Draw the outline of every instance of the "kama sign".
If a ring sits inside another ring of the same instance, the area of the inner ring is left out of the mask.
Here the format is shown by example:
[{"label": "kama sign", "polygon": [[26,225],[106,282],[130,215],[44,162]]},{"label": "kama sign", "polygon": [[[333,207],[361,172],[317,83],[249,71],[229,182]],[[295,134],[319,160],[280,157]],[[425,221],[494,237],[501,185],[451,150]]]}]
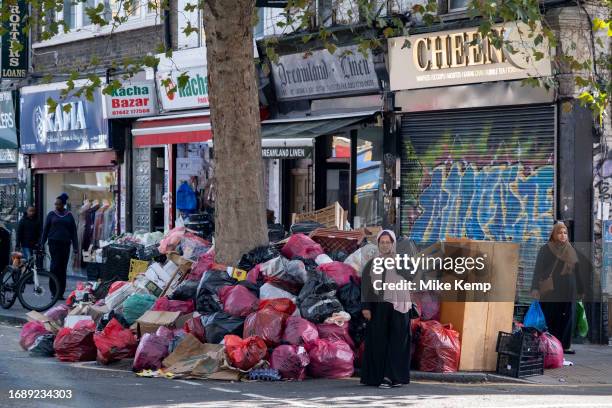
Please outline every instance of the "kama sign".
[{"label": "kama sign", "polygon": [[22,0],[18,0],[12,5],[8,5],[8,20],[3,22],[2,26],[5,31],[1,39],[2,43],[1,48],[1,77],[5,79],[26,78],[28,70],[28,35],[23,32],[25,25],[25,20],[28,15],[28,6],[26,1]]},{"label": "kama sign", "polygon": [[[542,77],[552,75],[548,43],[544,35],[541,42],[536,47],[534,40],[540,31],[538,29],[532,38],[527,37],[531,31],[524,23],[507,23],[493,28],[496,33],[510,43],[517,53],[513,54],[503,47],[498,49],[479,33],[477,28],[465,29],[394,38],[389,40],[390,76],[390,87],[392,91],[495,81],[521,79],[531,76]],[[536,61],[534,50],[541,53],[543,57]]]},{"label": "kama sign", "polygon": [[[26,154],[105,149],[109,148],[108,127],[107,122],[103,117],[103,103],[102,96],[99,90],[94,93],[94,99],[91,103],[84,97],[80,98],[72,97],[61,99],[60,94],[63,83],[54,88],[47,86],[22,88],[20,119],[21,151]],[[49,97],[58,103],[54,110],[46,103]],[[69,104],[70,110],[66,109]]]},{"label": "kama sign", "polygon": [[155,90],[155,85],[153,81],[145,81],[126,84],[115,90],[109,95],[105,95],[106,111],[106,118],[112,119],[117,118],[142,117],[151,116],[158,113],[157,102],[157,96]]},{"label": "kama sign", "polygon": [[262,148],[262,157],[265,159],[301,159],[311,157],[312,147],[308,146],[303,147],[284,147]]},{"label": "kama sign", "polygon": [[313,52],[310,56],[305,57],[303,53],[280,56],[277,63],[272,63],[272,74],[278,100],[297,99],[315,95],[337,95],[358,93],[377,92],[380,87],[370,50],[365,58],[356,45],[346,47],[340,47],[331,55],[326,49]]},{"label": "kama sign", "polygon": [[[205,107],[209,106],[207,67],[196,67],[194,68],[188,68],[182,71],[158,72],[157,77],[157,82],[159,90],[162,109],[166,111]],[[178,87],[178,78],[184,71],[189,78],[184,87]],[[166,83],[167,78],[171,81]]]}]

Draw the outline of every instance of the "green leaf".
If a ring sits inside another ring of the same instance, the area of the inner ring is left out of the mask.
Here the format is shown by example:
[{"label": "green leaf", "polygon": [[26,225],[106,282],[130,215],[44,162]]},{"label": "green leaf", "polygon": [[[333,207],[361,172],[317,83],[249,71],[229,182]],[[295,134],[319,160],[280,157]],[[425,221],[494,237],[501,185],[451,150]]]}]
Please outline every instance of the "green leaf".
[{"label": "green leaf", "polygon": [[593,24],[593,30],[596,31],[606,29],[609,27],[607,23],[603,20],[599,18],[594,18],[593,21],[592,26]]},{"label": "green leaf", "polygon": [[328,51],[330,54],[334,54],[337,49],[337,46],[335,44],[331,43],[327,43],[326,42],[325,47]]},{"label": "green leaf", "polygon": [[142,60],[143,65],[147,67],[154,68],[158,66],[159,62],[159,58],[155,57],[156,56],[146,55],[148,56],[144,56]]},{"label": "green leaf", "polygon": [[533,55],[536,61],[539,61],[543,59],[544,57],[544,53],[537,51],[538,52],[534,52]]},{"label": "green leaf", "polygon": [[384,34],[385,38],[389,38],[393,36],[395,32],[395,30],[394,29],[390,27],[386,27],[383,31],[383,36]]},{"label": "green leaf", "polygon": [[540,34],[536,36],[534,40],[534,45],[536,46],[540,45],[543,41],[543,35]]},{"label": "green leaf", "polygon": [[189,74],[188,76],[187,72],[183,72],[177,77],[178,83],[178,89],[183,88],[187,85],[189,78]]},{"label": "green leaf", "polygon": [[49,97],[48,99],[47,97],[46,103],[49,107],[49,111],[50,109],[52,111],[55,110],[58,104],[57,103],[53,98]]}]

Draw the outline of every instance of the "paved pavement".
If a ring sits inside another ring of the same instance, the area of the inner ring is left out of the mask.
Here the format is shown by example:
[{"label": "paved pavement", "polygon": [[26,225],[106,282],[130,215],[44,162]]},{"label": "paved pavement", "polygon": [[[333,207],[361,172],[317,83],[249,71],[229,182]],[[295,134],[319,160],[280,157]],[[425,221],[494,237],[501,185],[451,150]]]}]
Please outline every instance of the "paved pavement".
[{"label": "paved pavement", "polygon": [[529,380],[538,384],[566,384],[570,385],[591,384],[605,384],[612,385],[612,346],[604,345],[592,345],[582,344],[571,346],[577,353],[574,355],[566,355],[565,359],[574,363],[574,365],[552,370],[545,370],[545,375],[530,377]]},{"label": "paved pavement", "polygon": [[[445,407],[534,407],[612,407],[612,385],[600,384],[505,384],[493,383],[459,384],[416,381],[402,388],[387,390],[361,386],[356,378],[340,380],[306,380],[302,382],[243,382],[195,381],[139,378],[126,369],[126,364],[103,367],[94,362],[80,363],[62,363],[53,358],[32,358],[18,347],[19,328],[0,324],[0,406],[15,407],[196,407],[269,407],[274,406],[293,407],[374,406],[379,407],[424,406],[436,408]],[[10,398],[10,391],[25,390],[70,390],[73,394],[71,399],[20,399]]]}]

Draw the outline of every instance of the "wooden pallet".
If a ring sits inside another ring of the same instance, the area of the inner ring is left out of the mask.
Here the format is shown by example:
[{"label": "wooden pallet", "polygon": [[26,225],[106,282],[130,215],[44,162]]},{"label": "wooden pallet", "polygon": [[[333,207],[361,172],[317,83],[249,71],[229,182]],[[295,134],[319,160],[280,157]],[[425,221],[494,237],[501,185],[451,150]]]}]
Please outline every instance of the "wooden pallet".
[{"label": "wooden pallet", "polygon": [[291,223],[293,224],[305,221],[314,221],[324,225],[329,228],[333,228],[334,227],[340,230],[344,230],[344,226],[348,217],[348,212],[343,209],[337,201],[332,205],[316,211],[297,214],[296,213],[292,214],[292,218]]}]

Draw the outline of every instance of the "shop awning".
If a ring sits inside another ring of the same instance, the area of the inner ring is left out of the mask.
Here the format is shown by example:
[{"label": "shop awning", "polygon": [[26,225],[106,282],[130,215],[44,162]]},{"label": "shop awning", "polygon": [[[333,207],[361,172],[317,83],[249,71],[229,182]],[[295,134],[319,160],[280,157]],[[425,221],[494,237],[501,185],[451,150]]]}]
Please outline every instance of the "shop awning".
[{"label": "shop awning", "polygon": [[209,111],[201,111],[197,112],[169,115],[147,118],[143,118],[136,121],[132,130],[134,146],[141,147],[170,144],[206,142],[212,139],[212,134]]},{"label": "shop awning", "polygon": [[359,122],[365,118],[373,115],[379,111],[366,111],[359,112],[302,118],[267,120],[262,122],[262,147],[283,147],[312,146],[314,138],[323,135],[331,134],[341,129]]}]

